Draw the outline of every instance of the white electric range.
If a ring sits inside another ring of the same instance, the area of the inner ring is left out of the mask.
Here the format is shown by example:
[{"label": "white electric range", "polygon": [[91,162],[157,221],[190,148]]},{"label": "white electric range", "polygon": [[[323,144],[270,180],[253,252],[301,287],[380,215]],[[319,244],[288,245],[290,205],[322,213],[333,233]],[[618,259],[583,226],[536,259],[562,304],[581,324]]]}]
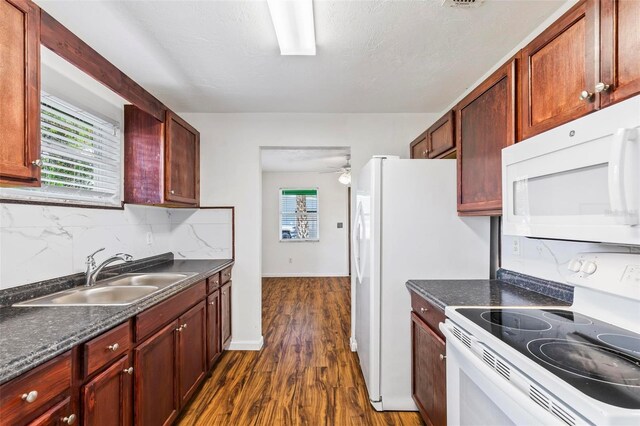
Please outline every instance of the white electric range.
[{"label": "white electric range", "polygon": [[586,253],[577,256],[568,264],[572,274],[567,281],[575,286],[573,306],[550,308],[530,308],[446,307],[447,320],[439,326],[447,338],[447,415],[449,425],[538,425],[542,424],[581,425],[640,425],[640,254]]}]

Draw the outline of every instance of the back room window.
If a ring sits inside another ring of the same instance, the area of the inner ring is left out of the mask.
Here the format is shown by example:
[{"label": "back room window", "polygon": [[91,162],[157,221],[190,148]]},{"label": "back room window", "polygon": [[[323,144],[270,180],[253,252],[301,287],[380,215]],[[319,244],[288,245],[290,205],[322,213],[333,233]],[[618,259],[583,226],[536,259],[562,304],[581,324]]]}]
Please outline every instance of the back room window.
[{"label": "back room window", "polygon": [[316,187],[311,189],[280,189],[280,241],[319,241],[319,223],[318,200],[318,191]]}]

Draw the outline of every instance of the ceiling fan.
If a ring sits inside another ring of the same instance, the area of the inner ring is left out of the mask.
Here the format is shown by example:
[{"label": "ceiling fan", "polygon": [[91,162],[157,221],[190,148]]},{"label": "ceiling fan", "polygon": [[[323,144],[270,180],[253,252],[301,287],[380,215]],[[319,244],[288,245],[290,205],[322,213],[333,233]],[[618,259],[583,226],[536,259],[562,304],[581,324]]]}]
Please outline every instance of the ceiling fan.
[{"label": "ceiling fan", "polygon": [[336,170],[321,172],[324,173],[339,173],[340,175],[338,179],[341,184],[348,185],[351,183],[351,171],[350,158],[350,154],[345,154],[345,164],[335,169]]}]

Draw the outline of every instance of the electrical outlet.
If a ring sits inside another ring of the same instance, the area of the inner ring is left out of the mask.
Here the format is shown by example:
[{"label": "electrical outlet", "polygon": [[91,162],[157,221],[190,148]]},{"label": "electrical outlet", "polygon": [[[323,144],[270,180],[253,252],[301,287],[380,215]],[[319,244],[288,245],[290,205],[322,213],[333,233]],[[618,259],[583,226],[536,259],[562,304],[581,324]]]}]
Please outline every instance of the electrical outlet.
[{"label": "electrical outlet", "polygon": [[293,259],[291,258],[289,258],[289,263],[292,264],[293,263]]},{"label": "electrical outlet", "polygon": [[516,256],[520,256],[521,255],[521,251],[520,238],[514,238],[512,242],[512,249],[511,251],[512,255]]},{"label": "electrical outlet", "polygon": [[151,245],[153,242],[153,236],[152,232],[147,232],[146,235],[146,241],[147,245]]}]

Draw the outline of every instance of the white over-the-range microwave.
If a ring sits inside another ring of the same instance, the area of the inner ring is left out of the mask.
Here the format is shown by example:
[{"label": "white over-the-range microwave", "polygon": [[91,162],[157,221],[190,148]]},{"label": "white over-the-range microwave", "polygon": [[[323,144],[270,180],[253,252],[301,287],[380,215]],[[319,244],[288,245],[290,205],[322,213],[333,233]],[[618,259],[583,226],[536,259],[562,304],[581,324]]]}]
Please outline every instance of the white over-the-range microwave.
[{"label": "white over-the-range microwave", "polygon": [[502,150],[503,228],[504,234],[542,238],[640,245],[640,95],[525,140]]}]

